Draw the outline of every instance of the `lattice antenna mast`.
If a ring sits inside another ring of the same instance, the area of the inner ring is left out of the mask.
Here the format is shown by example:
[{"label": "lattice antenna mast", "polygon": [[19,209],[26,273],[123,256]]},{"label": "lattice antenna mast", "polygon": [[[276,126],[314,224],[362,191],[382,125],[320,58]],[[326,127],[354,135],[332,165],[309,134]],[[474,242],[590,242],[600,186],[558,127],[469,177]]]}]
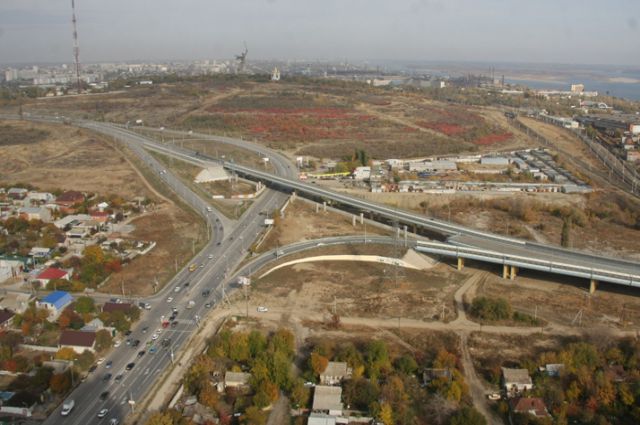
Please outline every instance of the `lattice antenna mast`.
[{"label": "lattice antenna mast", "polygon": [[79,48],[77,28],[77,22],[75,10],[75,0],[71,0],[72,10],[73,37],[73,49],[75,64],[75,68],[77,81],[77,85],[78,95],[81,91],[80,69],[79,56]]}]

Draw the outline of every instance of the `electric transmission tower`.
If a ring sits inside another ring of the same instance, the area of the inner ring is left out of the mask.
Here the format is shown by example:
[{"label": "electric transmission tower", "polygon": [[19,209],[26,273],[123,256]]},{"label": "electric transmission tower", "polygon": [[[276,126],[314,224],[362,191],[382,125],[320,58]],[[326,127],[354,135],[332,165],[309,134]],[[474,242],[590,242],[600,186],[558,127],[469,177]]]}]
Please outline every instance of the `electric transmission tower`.
[{"label": "electric transmission tower", "polygon": [[75,10],[75,0],[71,0],[72,10],[73,37],[73,49],[75,64],[75,69],[77,82],[77,86],[78,94],[80,94],[81,90],[80,70],[79,55],[79,48],[77,28],[77,22]]}]

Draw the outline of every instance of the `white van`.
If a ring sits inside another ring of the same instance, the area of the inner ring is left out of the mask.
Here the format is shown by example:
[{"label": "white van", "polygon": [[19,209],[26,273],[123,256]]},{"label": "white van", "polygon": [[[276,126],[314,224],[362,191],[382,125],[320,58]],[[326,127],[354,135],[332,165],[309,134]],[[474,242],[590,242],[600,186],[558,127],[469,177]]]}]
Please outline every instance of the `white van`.
[{"label": "white van", "polygon": [[62,416],[67,416],[71,412],[75,405],[75,401],[73,400],[69,400],[65,401],[62,408],[61,413]]}]

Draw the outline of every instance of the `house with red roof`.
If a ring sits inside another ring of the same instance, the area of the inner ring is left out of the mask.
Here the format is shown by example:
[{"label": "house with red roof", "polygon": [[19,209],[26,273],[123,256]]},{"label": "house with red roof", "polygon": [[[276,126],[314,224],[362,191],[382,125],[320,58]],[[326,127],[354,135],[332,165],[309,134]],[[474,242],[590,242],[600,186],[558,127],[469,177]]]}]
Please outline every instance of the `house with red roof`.
[{"label": "house with red roof", "polygon": [[71,209],[75,205],[84,201],[85,199],[84,195],[80,192],[76,191],[66,191],[56,198],[55,203],[62,211],[67,211]]},{"label": "house with red roof", "polygon": [[63,330],[60,336],[58,348],[71,348],[77,353],[82,354],[86,349],[93,352],[95,348],[96,333],[92,331]]},{"label": "house with red roof", "polygon": [[58,268],[50,267],[45,269],[36,276],[36,279],[41,283],[43,287],[46,287],[49,282],[54,279],[62,279],[69,280],[70,275],[68,271]]},{"label": "house with red roof", "polygon": [[91,211],[90,214],[92,220],[97,222],[103,224],[107,222],[109,218],[109,213],[105,211]]},{"label": "house with red roof", "polygon": [[511,400],[510,406],[513,413],[522,414],[528,414],[534,416],[538,418],[542,418],[551,417],[544,402],[541,398],[537,397],[522,397],[520,398],[516,398]]}]

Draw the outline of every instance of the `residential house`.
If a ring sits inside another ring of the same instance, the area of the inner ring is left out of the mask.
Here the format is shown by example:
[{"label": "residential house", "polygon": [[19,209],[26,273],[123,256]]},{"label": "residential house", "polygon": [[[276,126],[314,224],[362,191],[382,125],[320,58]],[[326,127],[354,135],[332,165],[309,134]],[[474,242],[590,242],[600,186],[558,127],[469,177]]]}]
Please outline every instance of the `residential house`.
[{"label": "residential house", "polygon": [[226,371],[224,378],[224,389],[231,388],[243,389],[249,387],[249,381],[251,377],[251,373],[236,372]]},{"label": "residential house", "polygon": [[91,211],[90,214],[91,219],[96,222],[100,224],[103,224],[107,222],[109,218],[109,213],[104,211]]},{"label": "residential house", "polygon": [[31,206],[47,204],[52,202],[55,200],[55,196],[50,193],[46,192],[29,192],[25,199]]},{"label": "residential house", "polygon": [[0,282],[3,282],[9,279],[17,277],[23,272],[24,268],[24,264],[22,261],[14,260],[0,260]]},{"label": "residential house", "polygon": [[327,413],[332,416],[341,416],[343,411],[343,406],[341,400],[342,388],[338,386],[330,386],[316,385],[314,391],[314,395],[312,409],[314,412]]},{"label": "residential house", "polygon": [[73,215],[68,215],[54,222],[55,226],[60,229],[71,228],[82,223],[83,221],[90,220],[91,216],[87,214],[71,214]]},{"label": "residential house", "polygon": [[103,212],[108,208],[109,208],[109,204],[106,202],[101,202],[96,206],[98,209],[98,211]]},{"label": "residential house", "polygon": [[503,366],[502,371],[503,386],[506,391],[508,396],[512,396],[532,389],[533,385],[532,380],[527,369],[520,369],[504,368]]},{"label": "residential house", "polygon": [[538,397],[523,397],[519,398],[511,399],[510,405],[512,413],[524,414],[528,414],[536,417],[537,418],[546,418],[550,417],[550,415],[543,400]]},{"label": "residential house", "polygon": [[428,368],[423,371],[423,383],[426,385],[430,384],[434,380],[438,379],[445,380],[448,382],[452,381],[452,374],[450,370],[446,369]]},{"label": "residential house", "polygon": [[352,373],[352,369],[348,367],[347,362],[329,362],[324,372],[320,373],[320,383],[323,385],[340,385],[344,379],[349,379]]},{"label": "residential house", "polygon": [[56,198],[55,203],[63,211],[67,210],[67,211],[71,210],[73,206],[77,204],[82,203],[85,199],[84,195],[80,192],[76,191],[66,191]]},{"label": "residential house", "polygon": [[36,279],[43,285],[41,286],[46,287],[50,281],[56,279],[62,279],[69,280],[70,275],[67,270],[60,269],[51,267],[45,269],[36,276]]},{"label": "residential house", "polygon": [[34,262],[34,263],[39,260],[41,261],[49,258],[52,250],[50,248],[40,247],[33,247],[30,251],[28,255],[28,256],[33,258]]},{"label": "residential house", "polygon": [[39,207],[23,207],[18,209],[18,213],[20,218],[27,220],[40,220],[46,223],[52,222],[52,216],[50,211],[46,208],[37,206]]},{"label": "residential house", "polygon": [[558,377],[564,368],[564,364],[560,363],[561,364],[546,364],[544,369],[545,369],[547,375],[551,377]]},{"label": "residential house", "polygon": [[68,292],[62,291],[54,291],[45,297],[41,300],[36,302],[36,307],[41,308],[47,309],[50,313],[49,320],[52,321],[56,320],[62,311],[73,302],[73,298]]},{"label": "residential house", "polygon": [[27,309],[30,303],[34,298],[32,294],[26,293],[15,293],[11,292],[0,296],[0,308],[10,310],[20,314],[24,313]]},{"label": "residential house", "polygon": [[89,331],[63,330],[59,340],[58,348],[72,348],[76,353],[81,354],[86,350],[95,351],[95,347],[96,333]]},{"label": "residential house", "polygon": [[23,188],[10,188],[7,192],[7,196],[9,199],[16,200],[21,200],[25,199],[28,193],[28,190]]},{"label": "residential house", "polygon": [[4,329],[8,328],[11,324],[11,320],[15,315],[16,314],[12,311],[7,309],[4,309],[0,310],[0,329]]},{"label": "residential house", "polygon": [[627,380],[628,376],[622,365],[608,365],[603,368],[603,371],[608,380],[618,384]]},{"label": "residential house", "polygon": [[122,303],[106,302],[102,307],[102,311],[106,313],[111,313],[117,311],[121,311],[125,313],[128,312],[132,305],[131,303]]},{"label": "residential house", "polygon": [[98,318],[94,318],[94,319],[84,325],[81,329],[81,331],[89,331],[96,332],[100,330],[105,328],[104,323],[103,321]]},{"label": "residential house", "polygon": [[312,412],[308,418],[307,425],[336,425],[336,417],[322,413]]}]

